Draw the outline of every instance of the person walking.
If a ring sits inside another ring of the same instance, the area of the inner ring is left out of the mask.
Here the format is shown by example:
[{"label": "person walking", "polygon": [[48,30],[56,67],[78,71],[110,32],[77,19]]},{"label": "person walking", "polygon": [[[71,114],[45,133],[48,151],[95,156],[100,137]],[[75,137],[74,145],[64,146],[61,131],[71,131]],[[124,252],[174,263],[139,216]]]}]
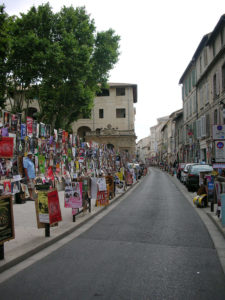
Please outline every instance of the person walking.
[{"label": "person walking", "polygon": [[27,157],[24,158],[23,165],[27,182],[28,189],[30,197],[26,200],[29,200],[34,201],[33,196],[33,194],[35,186],[34,182],[35,176],[35,167],[32,159],[33,155],[32,152],[28,152]]}]

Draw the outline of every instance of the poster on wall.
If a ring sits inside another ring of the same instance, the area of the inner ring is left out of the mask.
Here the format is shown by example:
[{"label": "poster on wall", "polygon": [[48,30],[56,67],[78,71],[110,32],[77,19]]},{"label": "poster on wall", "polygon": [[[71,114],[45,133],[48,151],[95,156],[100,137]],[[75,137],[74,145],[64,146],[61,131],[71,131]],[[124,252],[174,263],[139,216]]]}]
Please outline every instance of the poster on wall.
[{"label": "poster on wall", "polygon": [[14,141],[13,137],[2,137],[0,141],[0,157],[3,158],[12,158],[13,156]]},{"label": "poster on wall", "polygon": [[14,239],[15,237],[14,224],[13,212],[12,199],[10,195],[0,196],[0,243],[3,243],[11,239]]},{"label": "poster on wall", "polygon": [[61,212],[58,195],[58,191],[56,190],[48,193],[48,204],[49,218],[49,222],[50,224],[59,223],[57,222],[62,221]]}]

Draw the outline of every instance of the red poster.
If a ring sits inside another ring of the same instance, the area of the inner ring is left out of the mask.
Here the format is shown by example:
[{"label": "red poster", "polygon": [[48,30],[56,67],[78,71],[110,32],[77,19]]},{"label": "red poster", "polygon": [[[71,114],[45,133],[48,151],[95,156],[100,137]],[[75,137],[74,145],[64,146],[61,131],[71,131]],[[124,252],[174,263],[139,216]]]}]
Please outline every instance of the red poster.
[{"label": "red poster", "polygon": [[2,137],[0,140],[0,158],[9,158],[13,157],[13,137]]},{"label": "red poster", "polygon": [[58,193],[57,191],[53,191],[48,193],[48,201],[49,219],[49,223],[51,224],[56,223],[60,221],[62,221],[61,212],[58,195]]},{"label": "red poster", "polygon": [[4,193],[11,193],[11,182],[9,181],[4,181]]},{"label": "red poster", "polygon": [[109,199],[107,195],[107,192],[105,191],[98,191],[97,194],[96,206],[105,206],[109,204]]},{"label": "red poster", "polygon": [[27,117],[27,134],[28,136],[32,136],[33,132],[33,118],[29,117]]}]

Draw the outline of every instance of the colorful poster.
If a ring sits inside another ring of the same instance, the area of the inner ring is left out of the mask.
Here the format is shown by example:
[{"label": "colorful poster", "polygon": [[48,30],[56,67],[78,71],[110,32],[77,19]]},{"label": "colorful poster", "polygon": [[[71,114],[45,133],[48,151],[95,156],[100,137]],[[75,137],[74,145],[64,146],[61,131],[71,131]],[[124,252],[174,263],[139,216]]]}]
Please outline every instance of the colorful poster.
[{"label": "colorful poster", "polygon": [[20,191],[20,181],[13,181],[15,182],[11,182],[11,193],[14,194],[21,192]]},{"label": "colorful poster", "polygon": [[65,207],[70,208],[78,208],[82,207],[82,182],[72,182],[72,183],[68,181],[66,182],[65,193]]},{"label": "colorful poster", "polygon": [[97,195],[96,206],[105,206],[109,204],[109,198],[107,196],[107,192],[105,191],[98,191]]},{"label": "colorful poster", "polygon": [[26,126],[27,124],[27,135],[31,137],[33,134],[33,118],[29,117],[27,117]]},{"label": "colorful poster", "polygon": [[38,160],[40,172],[41,174],[45,174],[45,156],[43,155],[38,155]]},{"label": "colorful poster", "polygon": [[9,158],[13,157],[13,147],[14,149],[13,137],[2,137],[0,141],[0,157],[3,158]]},{"label": "colorful poster", "polygon": [[13,132],[17,132],[17,125],[18,119],[17,115],[13,114],[11,116],[11,131]]},{"label": "colorful poster", "polygon": [[60,221],[62,221],[61,212],[59,201],[58,194],[57,190],[53,191],[48,193],[48,204],[49,218],[50,224],[56,223]]},{"label": "colorful poster", "polygon": [[38,209],[39,221],[42,223],[49,223],[49,218],[48,201],[48,192],[46,191],[39,191],[38,194]]},{"label": "colorful poster", "polygon": [[8,196],[1,196],[0,199],[0,243],[3,243],[11,239],[14,239],[15,237],[14,226],[13,211],[12,200],[11,196],[7,195]]},{"label": "colorful poster", "polygon": [[10,123],[10,113],[5,111],[3,113],[3,122],[5,127],[9,127]]},{"label": "colorful poster", "polygon": [[11,193],[11,182],[9,181],[4,181],[3,185],[4,183],[4,193],[7,194],[7,193]]},{"label": "colorful poster", "polygon": [[26,136],[26,124],[21,124],[21,140],[24,140]]}]

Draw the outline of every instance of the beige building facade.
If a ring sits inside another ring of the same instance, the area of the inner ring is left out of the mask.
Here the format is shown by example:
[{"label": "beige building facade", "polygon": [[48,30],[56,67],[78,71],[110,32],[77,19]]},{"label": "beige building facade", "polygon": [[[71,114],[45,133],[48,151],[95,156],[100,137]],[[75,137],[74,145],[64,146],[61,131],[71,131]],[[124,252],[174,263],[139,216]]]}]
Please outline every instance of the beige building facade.
[{"label": "beige building facade", "polygon": [[135,154],[136,138],[134,125],[135,119],[135,109],[134,104],[137,103],[137,84],[115,83],[108,83],[109,89],[103,89],[101,93],[94,99],[94,104],[90,119],[80,119],[72,124],[72,130],[87,142],[92,141],[99,143],[105,144],[109,147],[127,152],[131,154]]}]

